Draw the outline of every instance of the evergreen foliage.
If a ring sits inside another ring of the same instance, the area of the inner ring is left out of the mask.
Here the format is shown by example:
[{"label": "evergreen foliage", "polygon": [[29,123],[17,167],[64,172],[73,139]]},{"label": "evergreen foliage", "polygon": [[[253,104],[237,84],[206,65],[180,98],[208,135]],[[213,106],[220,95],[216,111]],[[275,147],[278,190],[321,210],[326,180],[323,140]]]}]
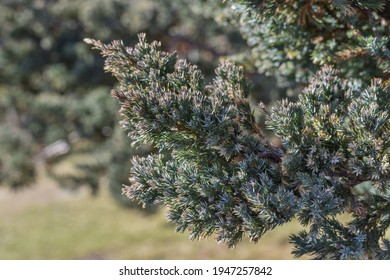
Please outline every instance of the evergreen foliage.
[{"label": "evergreen foliage", "polygon": [[[111,93],[119,101],[123,127],[128,134],[133,147],[148,143],[160,151],[146,157],[133,157],[129,185],[123,189],[127,196],[144,204],[163,203],[168,209],[168,219],[176,223],[178,231],[189,230],[191,238],[197,239],[216,234],[218,240],[234,247],[245,235],[255,242],[267,231],[285,223],[296,217],[307,229],[290,237],[297,257],[307,254],[320,259],[390,259],[390,241],[384,237],[390,226],[389,143],[390,119],[389,104],[389,14],[390,5],[388,1],[265,1],[228,1],[231,10],[221,9],[226,14],[218,20],[237,23],[252,50],[245,62],[254,64],[260,73],[276,76],[280,87],[287,87],[294,93],[305,87],[295,102],[285,99],[270,109],[260,103],[260,108],[267,117],[268,126],[282,141],[281,147],[272,145],[254,119],[254,110],[248,102],[250,85],[246,80],[243,68],[230,61],[223,61],[216,70],[214,80],[207,82],[198,68],[172,53],[164,52],[158,42],[147,43],[144,34],[139,35],[139,42],[134,48],[126,47],[122,40],[107,44],[91,39],[84,40],[100,50],[105,59],[105,70],[112,73],[119,82],[119,87]],[[340,214],[348,215],[350,222],[340,222]]]},{"label": "evergreen foliage", "polygon": [[307,84],[312,76],[325,64],[334,65],[339,71],[339,76],[350,79],[357,77],[365,82],[369,82],[372,77],[384,77],[383,73],[390,68],[388,46],[390,37],[388,22],[390,6],[387,0],[375,1],[333,1],[321,0],[299,1],[257,1],[243,0],[241,1],[229,1],[235,12],[231,18],[239,27],[241,32],[246,39],[252,51],[248,59],[260,72],[276,76],[281,86],[287,86],[291,89],[302,83]]}]

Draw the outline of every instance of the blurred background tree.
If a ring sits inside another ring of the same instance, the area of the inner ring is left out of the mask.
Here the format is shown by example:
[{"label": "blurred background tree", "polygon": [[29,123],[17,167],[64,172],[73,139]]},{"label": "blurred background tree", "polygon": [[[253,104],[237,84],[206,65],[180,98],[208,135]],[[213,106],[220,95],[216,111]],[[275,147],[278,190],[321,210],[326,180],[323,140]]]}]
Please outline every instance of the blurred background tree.
[{"label": "blurred background tree", "polygon": [[[219,58],[242,49],[246,46],[235,28],[218,24],[212,17],[214,9],[223,9],[219,1],[190,1],[148,0],[144,1],[126,0],[88,0],[84,1],[52,0],[1,0],[0,21],[0,183],[15,188],[27,186],[34,182],[38,167],[44,167],[48,174],[59,182],[61,186],[71,189],[88,186],[94,194],[98,191],[100,178],[108,174],[110,190],[119,201],[129,205],[129,200],[122,198],[121,192],[122,184],[127,182],[127,176],[130,165],[129,159],[134,151],[124,142],[128,141],[123,132],[117,129],[118,119],[117,106],[107,93],[115,81],[102,72],[103,62],[101,57],[90,52],[82,40],[86,37],[94,37],[106,42],[120,38],[129,44],[134,44],[138,32],[147,32],[152,38],[162,41],[168,50],[177,50],[180,56],[185,57],[198,64],[207,73],[211,72]],[[137,154],[150,152],[150,148],[146,146]]]}]

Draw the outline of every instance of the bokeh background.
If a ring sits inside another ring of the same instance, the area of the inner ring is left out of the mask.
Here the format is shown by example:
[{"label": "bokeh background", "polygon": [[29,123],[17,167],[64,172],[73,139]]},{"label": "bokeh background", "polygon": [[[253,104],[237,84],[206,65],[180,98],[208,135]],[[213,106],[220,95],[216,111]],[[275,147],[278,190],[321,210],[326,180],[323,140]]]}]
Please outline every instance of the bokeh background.
[{"label": "bokeh background", "polygon": [[[207,80],[211,80],[215,67],[221,59],[231,58],[243,62],[249,50],[240,34],[229,20],[229,14],[222,1],[208,0],[0,0],[0,259],[291,259],[291,246],[288,241],[289,234],[299,231],[297,223],[291,223],[266,234],[257,245],[245,240],[234,249],[229,249],[223,244],[218,244],[212,239],[190,242],[188,235],[176,233],[174,227],[166,221],[164,208],[142,209],[121,194],[122,185],[127,183],[131,156],[153,152],[153,148],[146,146],[138,150],[132,149],[119,125],[118,107],[109,93],[115,85],[115,80],[103,71],[103,61],[99,54],[83,42],[84,38],[95,38],[107,43],[119,38],[129,45],[135,45],[139,32],[145,32],[149,41],[160,40],[165,50],[177,52],[179,57],[187,59],[201,68]],[[269,105],[289,93],[275,87],[275,80],[258,74],[248,66],[247,74],[253,85],[251,100],[255,105],[259,100]],[[260,124],[264,121],[261,114],[255,113]]]}]

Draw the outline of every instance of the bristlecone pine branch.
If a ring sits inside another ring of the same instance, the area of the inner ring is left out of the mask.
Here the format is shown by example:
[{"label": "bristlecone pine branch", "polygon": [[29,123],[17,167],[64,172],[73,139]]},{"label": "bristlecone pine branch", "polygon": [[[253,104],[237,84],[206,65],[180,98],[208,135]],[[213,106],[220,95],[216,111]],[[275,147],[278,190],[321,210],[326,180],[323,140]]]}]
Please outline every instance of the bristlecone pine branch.
[{"label": "bristlecone pine branch", "polygon": [[[156,146],[162,153],[144,158],[134,157],[129,186],[123,188],[126,195],[144,204],[161,203],[168,208],[168,218],[176,224],[178,231],[190,230],[191,238],[197,239],[216,234],[218,240],[234,247],[245,235],[255,242],[266,232],[297,217],[309,230],[291,236],[296,255],[310,254],[316,257],[341,259],[390,258],[390,242],[383,237],[390,224],[389,157],[389,105],[388,90],[380,80],[374,80],[366,90],[338,78],[337,71],[325,66],[317,75],[295,103],[284,101],[270,111],[269,125],[283,142],[283,149],[276,148],[267,141],[256,124],[247,99],[249,88],[241,68],[228,61],[224,62],[217,68],[214,80],[206,86],[200,70],[173,54],[163,52],[158,42],[149,44],[142,33],[135,48],[125,47],[120,40],[107,45],[91,39],[85,41],[101,51],[106,60],[105,70],[112,73],[119,81],[119,88],[111,93],[121,105],[122,125],[135,146],[146,143]],[[345,225],[338,220],[338,214],[349,213],[353,220]]]}]

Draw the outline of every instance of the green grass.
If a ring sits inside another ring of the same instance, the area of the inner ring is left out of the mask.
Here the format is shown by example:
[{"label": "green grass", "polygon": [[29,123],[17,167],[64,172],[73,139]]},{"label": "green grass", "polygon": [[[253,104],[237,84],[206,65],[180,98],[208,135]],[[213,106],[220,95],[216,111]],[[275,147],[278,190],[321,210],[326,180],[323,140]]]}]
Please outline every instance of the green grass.
[{"label": "green grass", "polygon": [[97,197],[91,197],[86,190],[72,193],[63,190],[46,178],[42,178],[35,187],[16,192],[12,192],[4,188],[0,188],[0,259],[289,259],[293,258],[290,252],[292,247],[288,242],[288,235],[299,230],[297,223],[292,223],[268,233],[256,244],[244,240],[234,249],[229,249],[223,244],[217,244],[212,237],[199,241],[190,241],[187,234],[176,233],[173,226],[166,221],[164,209],[154,215],[147,215],[137,210],[127,210],[116,204],[104,188]]}]

